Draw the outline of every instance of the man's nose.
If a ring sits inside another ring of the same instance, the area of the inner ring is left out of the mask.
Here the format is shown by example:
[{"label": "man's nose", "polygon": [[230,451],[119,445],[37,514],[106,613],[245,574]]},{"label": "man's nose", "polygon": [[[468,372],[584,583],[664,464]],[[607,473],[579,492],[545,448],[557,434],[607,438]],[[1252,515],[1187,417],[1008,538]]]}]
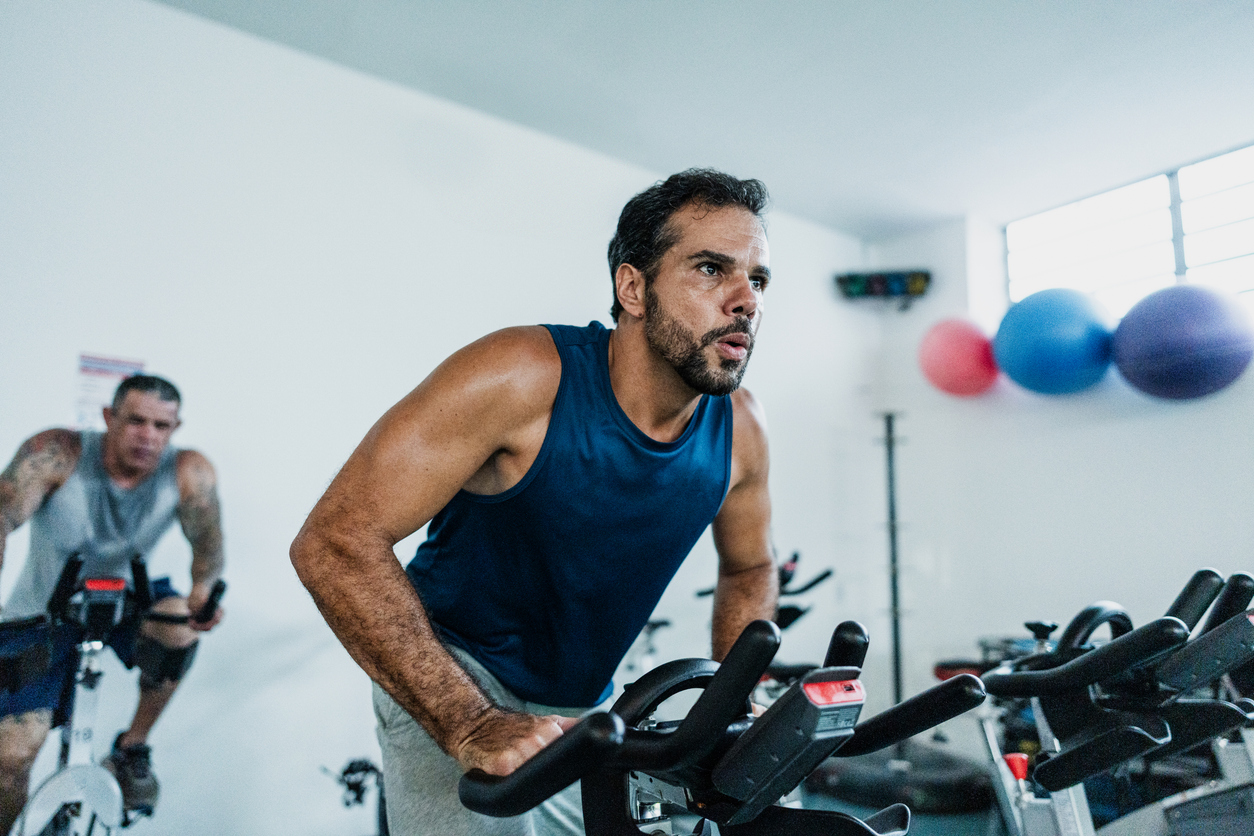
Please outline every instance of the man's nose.
[{"label": "man's nose", "polygon": [[725,310],[728,314],[742,316],[752,319],[756,312],[760,300],[758,293],[754,290],[752,278],[746,273],[737,276],[727,299]]}]

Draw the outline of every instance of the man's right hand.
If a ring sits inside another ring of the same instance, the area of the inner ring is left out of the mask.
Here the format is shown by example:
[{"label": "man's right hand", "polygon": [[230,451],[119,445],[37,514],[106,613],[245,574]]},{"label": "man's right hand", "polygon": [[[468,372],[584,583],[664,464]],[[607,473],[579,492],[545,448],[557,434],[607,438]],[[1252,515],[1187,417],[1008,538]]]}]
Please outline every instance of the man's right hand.
[{"label": "man's right hand", "polygon": [[491,775],[504,776],[511,773],[577,723],[579,719],[553,715],[541,716],[495,709],[484,716],[480,723],[457,745],[452,753],[466,771],[477,768]]}]

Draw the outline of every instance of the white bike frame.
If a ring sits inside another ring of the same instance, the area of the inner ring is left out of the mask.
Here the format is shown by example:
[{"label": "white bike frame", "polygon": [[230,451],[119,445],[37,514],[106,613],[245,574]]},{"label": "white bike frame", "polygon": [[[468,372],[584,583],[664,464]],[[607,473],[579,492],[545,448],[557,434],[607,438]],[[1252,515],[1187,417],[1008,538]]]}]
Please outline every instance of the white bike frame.
[{"label": "white bike frame", "polygon": [[[57,769],[31,796],[23,810],[14,832],[19,836],[40,836],[45,833],[57,836],[107,836],[126,823],[121,789],[113,775],[93,759],[93,737],[102,672],[99,668],[99,658],[105,647],[104,640],[86,639],[78,644],[79,659],[75,679],[73,711],[61,730],[61,744]],[[58,816],[64,817],[64,823],[50,827]],[[118,598],[118,612],[120,616],[122,599]]]}]

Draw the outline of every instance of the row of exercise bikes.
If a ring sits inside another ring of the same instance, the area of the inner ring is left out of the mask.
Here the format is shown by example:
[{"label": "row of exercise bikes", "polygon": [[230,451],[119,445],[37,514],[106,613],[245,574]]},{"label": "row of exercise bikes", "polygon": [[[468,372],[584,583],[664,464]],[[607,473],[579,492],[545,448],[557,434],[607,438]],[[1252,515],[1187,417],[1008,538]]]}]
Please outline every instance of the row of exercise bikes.
[{"label": "row of exercise bikes", "polygon": [[[1240,572],[1227,578],[1208,568],[1194,574],[1162,617],[1137,628],[1120,605],[1101,600],[1077,614],[1054,641],[1055,622],[1028,622],[1032,639],[1002,642],[960,673],[951,667],[940,684],[867,720],[860,717],[866,693],[859,679],[868,644],[867,632],[854,621],[836,627],[823,664],[801,672],[760,717],[752,714],[750,699],[769,672],[781,637],[776,623],[751,623],[721,665],[701,658],[672,661],[647,672],[607,711],[591,715],[513,774],[502,779],[473,771],[462,779],[459,796],[468,808],[494,817],[520,814],[580,779],[586,831],[591,836],[678,834],[745,836],[904,836],[910,829],[911,811],[897,803],[865,818],[834,810],[802,809],[782,801],[823,764],[886,749],[976,708],[997,805],[1008,836],[1250,836],[1254,830],[1254,700],[1243,697],[1237,681],[1254,675],[1254,577]],[[669,697],[691,688],[701,692],[683,720],[657,721],[654,712]]]},{"label": "row of exercise bikes", "polygon": [[[1209,568],[1195,573],[1161,617],[1137,628],[1120,605],[1102,600],[1080,611],[1053,641],[1057,623],[1028,622],[1031,640],[986,646],[980,676],[991,698],[978,717],[993,769],[997,801],[1010,836],[1245,836],[1254,835],[1254,701],[1246,697],[1254,682],[1254,577],[1241,572],[1225,578]],[[1109,640],[1095,641],[1097,631],[1109,633]]]}]

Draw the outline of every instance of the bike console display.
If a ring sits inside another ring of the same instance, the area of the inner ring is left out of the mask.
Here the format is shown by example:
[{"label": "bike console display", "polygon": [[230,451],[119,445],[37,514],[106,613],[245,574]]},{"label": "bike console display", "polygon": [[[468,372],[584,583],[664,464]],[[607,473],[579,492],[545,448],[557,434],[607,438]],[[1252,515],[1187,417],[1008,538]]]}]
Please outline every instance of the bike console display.
[{"label": "bike console display", "polygon": [[121,622],[124,614],[126,598],[126,580],[121,578],[89,578],[84,581],[82,590],[70,600],[71,617],[84,628],[87,640],[103,640],[113,628]]},{"label": "bike console display", "polygon": [[852,736],[865,700],[865,691],[858,677],[860,670],[854,666],[813,670],[791,687],[739,737],[711,774],[713,785],[722,793],[743,802],[743,807],[726,822],[735,825],[751,820],[797,785],[840,746]]}]

